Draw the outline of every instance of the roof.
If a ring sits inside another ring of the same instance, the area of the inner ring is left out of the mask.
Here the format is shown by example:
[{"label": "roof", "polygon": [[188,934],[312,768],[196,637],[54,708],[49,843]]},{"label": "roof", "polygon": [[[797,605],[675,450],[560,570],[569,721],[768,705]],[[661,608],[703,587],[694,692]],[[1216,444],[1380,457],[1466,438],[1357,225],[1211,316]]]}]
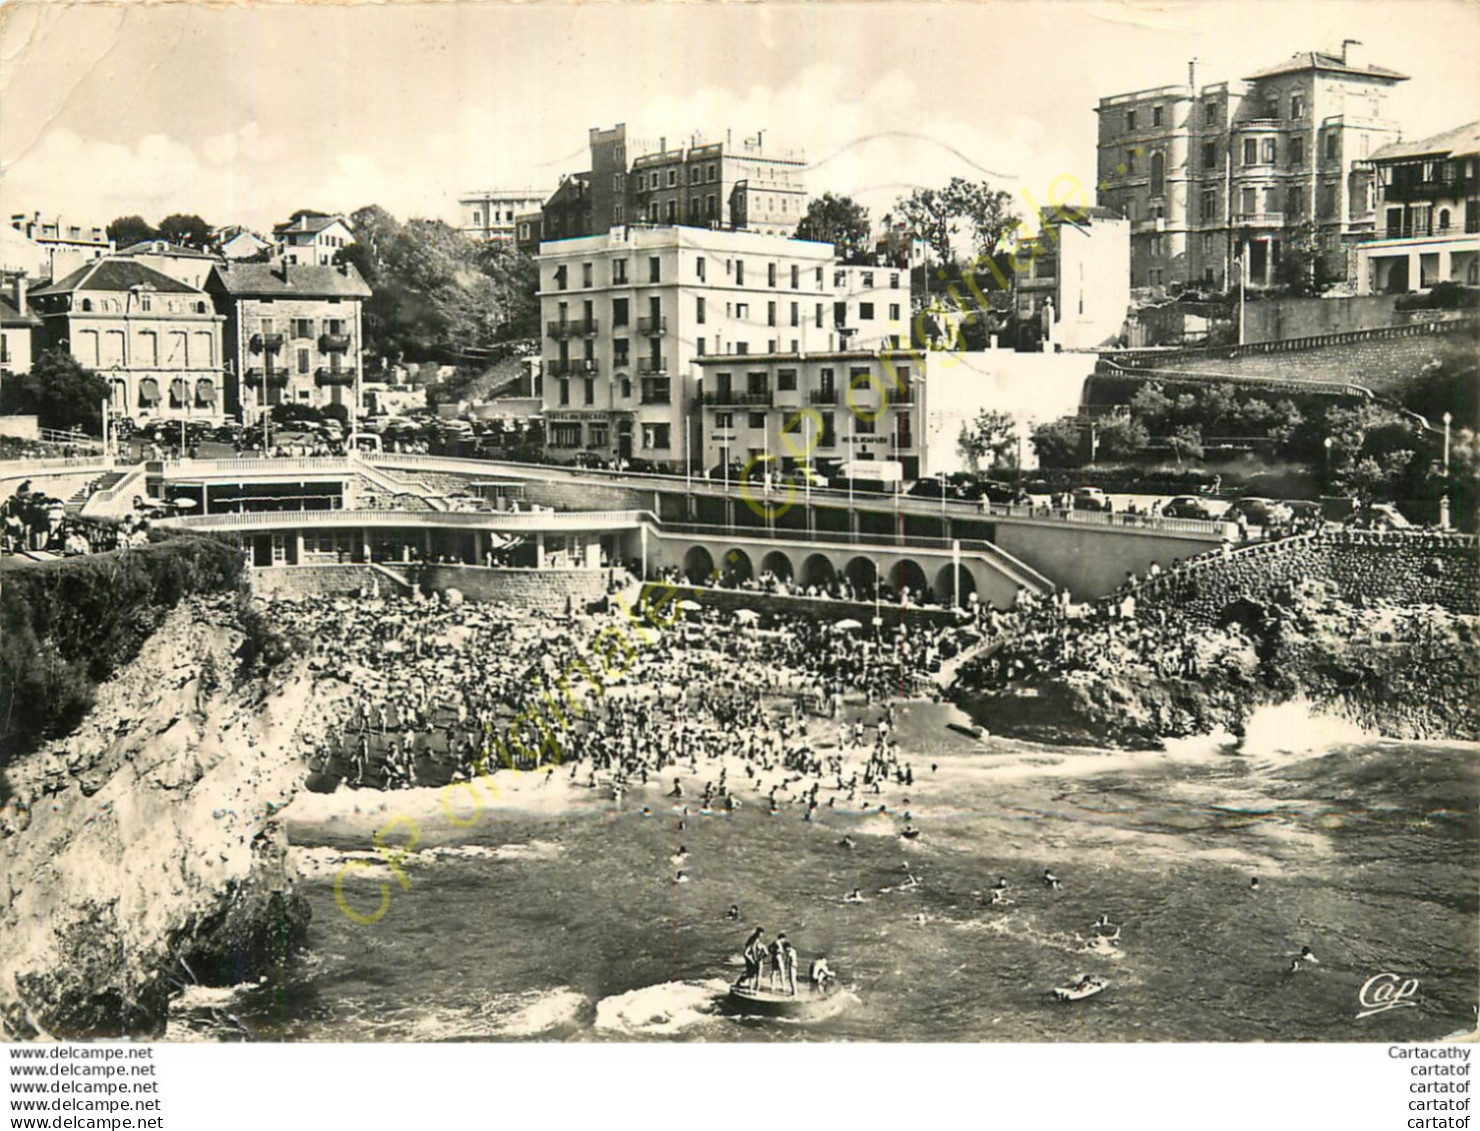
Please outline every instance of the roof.
[{"label": "roof", "polygon": [[1374,65],[1362,65],[1348,64],[1343,57],[1320,52],[1299,52],[1286,61],[1245,76],[1245,82],[1282,75],[1314,70],[1348,74],[1391,81],[1405,81],[1410,77],[1390,69]]},{"label": "roof", "polygon": [[1040,222],[1045,223],[1066,223],[1079,224],[1086,221],[1101,220],[1120,220],[1125,219],[1120,213],[1102,206],[1066,204],[1040,209]]},{"label": "roof", "polygon": [[35,296],[57,295],[79,291],[126,291],[139,287],[158,292],[200,295],[202,291],[135,260],[109,257],[92,261],[68,275],[58,282],[31,292]]},{"label": "roof", "polygon": [[205,259],[215,261],[218,257],[213,254],[163,240],[154,239],[137,242],[115,253],[122,256],[163,255],[185,258]]},{"label": "roof", "polygon": [[292,264],[279,261],[271,263],[255,263],[237,262],[215,265],[206,285],[207,289],[241,297],[262,296],[288,296],[369,298],[372,292],[355,267],[348,263],[342,268],[335,266]]},{"label": "roof", "polygon": [[13,326],[19,325],[38,326],[42,324],[41,320],[28,310],[23,313],[19,312],[11,299],[0,295],[0,325]]},{"label": "roof", "polygon": [[349,224],[342,215],[302,215],[298,219],[289,221],[274,227],[274,232],[279,234],[294,233],[318,233],[332,226],[337,223],[349,228]]},{"label": "roof", "polygon": [[1439,134],[1417,140],[1396,142],[1383,147],[1372,154],[1370,161],[1380,161],[1421,156],[1470,156],[1480,152],[1480,119]]}]

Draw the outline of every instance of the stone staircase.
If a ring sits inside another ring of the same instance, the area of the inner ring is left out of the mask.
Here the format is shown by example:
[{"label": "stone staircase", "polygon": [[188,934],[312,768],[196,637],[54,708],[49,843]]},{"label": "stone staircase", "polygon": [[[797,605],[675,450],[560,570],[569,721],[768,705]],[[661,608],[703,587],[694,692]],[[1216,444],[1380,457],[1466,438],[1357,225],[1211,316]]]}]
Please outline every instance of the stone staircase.
[{"label": "stone staircase", "polygon": [[68,516],[76,516],[81,514],[85,505],[94,494],[111,489],[126,477],[127,471],[110,471],[80,488],[63,503]]}]

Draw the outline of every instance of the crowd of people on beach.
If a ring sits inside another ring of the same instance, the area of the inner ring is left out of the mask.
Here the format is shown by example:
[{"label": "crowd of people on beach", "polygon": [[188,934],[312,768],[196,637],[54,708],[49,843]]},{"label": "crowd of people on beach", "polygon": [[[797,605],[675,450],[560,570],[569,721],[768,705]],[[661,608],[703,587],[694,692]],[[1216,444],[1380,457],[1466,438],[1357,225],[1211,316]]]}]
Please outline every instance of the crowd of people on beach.
[{"label": "crowd of people on beach", "polygon": [[0,505],[0,554],[26,553],[71,556],[106,552],[142,545],[148,541],[149,521],[146,514],[133,513],[118,521],[103,521],[69,513],[63,500],[32,489],[30,481],[24,481]]},{"label": "crowd of people on beach", "polygon": [[[676,768],[695,775],[711,760],[739,759],[748,780],[773,806],[790,799],[816,810],[821,780],[851,802],[889,782],[914,780],[891,734],[892,698],[916,696],[934,688],[928,674],[960,646],[951,630],[841,628],[807,619],[671,609],[672,622],[632,624],[623,647],[612,645],[610,617],[533,615],[496,606],[430,598],[342,599],[278,599],[268,605],[272,620],[304,643],[319,677],[339,680],[346,693],[323,700],[333,718],[324,739],[308,752],[309,766],[329,780],[386,788],[443,784],[508,769],[553,771],[557,764],[594,789],[599,781],[618,793]],[[702,807],[738,805],[722,768],[695,799]],[[845,702],[874,708],[879,717],[872,727],[843,721]]]}]

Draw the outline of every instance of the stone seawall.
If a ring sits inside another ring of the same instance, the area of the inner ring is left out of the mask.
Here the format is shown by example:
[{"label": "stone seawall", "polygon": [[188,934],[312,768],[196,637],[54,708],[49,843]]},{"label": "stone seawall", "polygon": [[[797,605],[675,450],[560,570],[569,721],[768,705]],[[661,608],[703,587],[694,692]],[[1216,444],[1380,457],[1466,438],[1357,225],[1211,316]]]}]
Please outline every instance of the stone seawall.
[{"label": "stone seawall", "polygon": [[1341,599],[1359,605],[1382,601],[1403,605],[1437,605],[1455,614],[1480,615],[1480,553],[1475,536],[1403,531],[1332,531],[1300,535],[1274,542],[1256,544],[1195,562],[1176,575],[1142,586],[1141,599],[1150,605],[1166,604],[1193,624],[1214,624],[1228,607],[1242,600],[1266,605],[1302,582],[1333,582]]},{"label": "stone seawall", "polygon": [[415,575],[423,591],[429,593],[439,593],[456,588],[467,600],[504,602],[521,608],[562,615],[569,608],[579,612],[588,604],[602,599],[606,594],[609,571],[588,569],[509,569],[469,566],[431,564],[419,567]]}]

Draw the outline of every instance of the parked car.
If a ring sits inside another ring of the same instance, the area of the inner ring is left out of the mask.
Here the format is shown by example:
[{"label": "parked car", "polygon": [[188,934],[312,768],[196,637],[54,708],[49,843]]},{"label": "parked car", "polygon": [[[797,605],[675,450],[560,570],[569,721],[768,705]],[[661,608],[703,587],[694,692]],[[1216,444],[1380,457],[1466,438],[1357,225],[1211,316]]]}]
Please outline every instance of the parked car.
[{"label": "parked car", "polygon": [[1349,525],[1364,529],[1383,530],[1410,529],[1414,525],[1392,504],[1370,504],[1359,509],[1347,520]]},{"label": "parked car", "polygon": [[1082,487],[1073,489],[1071,496],[1073,509],[1089,511],[1109,512],[1113,510],[1113,504],[1111,500],[1102,489],[1095,487]]},{"label": "parked car", "polygon": [[738,460],[731,460],[729,464],[719,463],[709,470],[708,477],[712,480],[728,480],[734,482],[739,482],[744,469],[744,464]]},{"label": "parked car", "polygon": [[1285,525],[1293,519],[1293,511],[1289,506],[1278,500],[1260,497],[1244,497],[1234,502],[1222,516],[1231,521],[1236,521],[1240,516],[1251,526],[1267,527]]},{"label": "parked car", "polygon": [[957,485],[939,477],[930,477],[916,481],[907,492],[910,497],[932,499],[960,500],[963,496],[962,489]]},{"label": "parked car", "polygon": [[803,487],[809,486],[814,489],[825,489],[828,485],[828,480],[815,469],[806,464],[799,464],[785,474],[785,479],[790,482]]},{"label": "parked car", "polygon": [[1165,517],[1210,520],[1217,517],[1214,507],[1206,499],[1196,496],[1179,496],[1172,499],[1161,511]]}]

